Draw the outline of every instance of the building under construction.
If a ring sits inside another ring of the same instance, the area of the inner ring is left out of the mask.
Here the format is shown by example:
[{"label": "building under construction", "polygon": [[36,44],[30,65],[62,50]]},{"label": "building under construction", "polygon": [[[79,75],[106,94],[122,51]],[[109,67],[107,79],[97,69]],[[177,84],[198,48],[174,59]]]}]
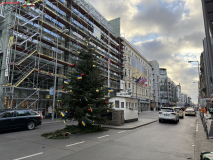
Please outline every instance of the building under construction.
[{"label": "building under construction", "polygon": [[[111,21],[107,21],[92,5],[83,0],[34,0],[28,1],[20,0],[19,3],[14,4],[6,2],[0,7],[0,35],[1,39],[0,48],[1,78],[0,99],[1,103],[0,108],[4,109],[13,108],[28,108],[46,111],[48,106],[52,105],[53,101],[53,97],[49,92],[56,84],[56,98],[62,97],[66,93],[60,88],[68,79],[68,73],[72,71],[72,64],[76,63],[78,59],[78,51],[87,47],[88,43],[96,48],[96,52],[97,56],[103,55],[98,64],[102,71],[102,75],[108,79],[108,66],[110,74],[110,85],[106,80],[106,85],[115,89],[111,96],[116,95],[116,91],[120,90],[120,83],[123,78],[123,45],[120,36],[120,18]],[[110,66],[108,64],[108,52],[111,60]]]}]

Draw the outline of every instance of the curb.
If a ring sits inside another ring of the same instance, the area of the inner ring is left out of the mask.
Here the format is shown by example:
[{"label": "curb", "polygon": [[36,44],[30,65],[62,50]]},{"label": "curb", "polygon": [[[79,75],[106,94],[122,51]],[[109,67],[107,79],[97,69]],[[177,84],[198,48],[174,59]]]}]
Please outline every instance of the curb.
[{"label": "curb", "polygon": [[55,121],[53,122],[47,122],[43,123],[42,121],[42,125],[48,124],[57,123],[64,122],[62,121]]},{"label": "curb", "polygon": [[111,126],[107,127],[109,126],[103,126],[101,127],[110,129],[121,130],[132,130],[140,127],[145,126],[158,121],[159,120],[153,120],[155,121],[151,121],[151,122],[140,125],[136,126],[137,127],[127,128],[119,128],[109,127]]}]

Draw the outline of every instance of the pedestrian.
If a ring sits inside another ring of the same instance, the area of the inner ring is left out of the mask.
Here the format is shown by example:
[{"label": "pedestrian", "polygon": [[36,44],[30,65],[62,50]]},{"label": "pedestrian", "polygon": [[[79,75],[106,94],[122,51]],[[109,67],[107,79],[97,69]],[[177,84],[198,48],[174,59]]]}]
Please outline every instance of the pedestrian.
[{"label": "pedestrian", "polygon": [[50,120],[52,113],[52,106],[49,106],[48,109],[48,117]]}]

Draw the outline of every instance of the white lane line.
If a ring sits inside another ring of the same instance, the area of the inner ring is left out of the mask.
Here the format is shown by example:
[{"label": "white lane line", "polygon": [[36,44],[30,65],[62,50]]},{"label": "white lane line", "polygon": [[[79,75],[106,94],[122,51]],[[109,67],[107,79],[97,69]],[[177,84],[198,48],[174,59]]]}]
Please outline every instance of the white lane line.
[{"label": "white lane line", "polygon": [[196,131],[198,131],[198,123],[196,126]]},{"label": "white lane line", "polygon": [[42,152],[35,154],[23,157],[16,159],[13,160],[19,160],[24,159],[35,156],[42,154],[44,153]]},{"label": "white lane line", "polygon": [[108,136],[110,135],[104,135],[106,136],[96,137],[99,138],[103,138]]},{"label": "white lane line", "polygon": [[121,131],[117,133],[122,133],[126,131]]},{"label": "white lane line", "polygon": [[86,141],[81,141],[83,142],[73,143],[75,144],[66,145],[66,147],[72,146],[83,143]]}]

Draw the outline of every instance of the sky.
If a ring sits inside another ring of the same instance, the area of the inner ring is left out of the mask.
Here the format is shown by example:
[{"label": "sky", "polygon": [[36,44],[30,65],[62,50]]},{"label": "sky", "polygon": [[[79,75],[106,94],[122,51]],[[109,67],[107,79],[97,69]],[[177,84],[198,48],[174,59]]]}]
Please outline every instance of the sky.
[{"label": "sky", "polygon": [[198,103],[198,83],[192,83],[194,82],[198,82],[199,78],[198,73],[198,63],[195,62],[191,64],[187,61],[200,61],[200,55],[203,50],[203,45],[202,41],[205,36],[203,17],[202,10],[202,5],[200,0],[90,0],[90,2],[108,21],[120,17],[121,19],[121,36],[126,38],[131,44],[139,50],[141,54],[145,56],[148,61],[154,60],[158,61],[160,68],[167,68],[167,75],[174,81],[177,86],[180,82],[181,87],[181,91],[191,97],[194,103]]}]

